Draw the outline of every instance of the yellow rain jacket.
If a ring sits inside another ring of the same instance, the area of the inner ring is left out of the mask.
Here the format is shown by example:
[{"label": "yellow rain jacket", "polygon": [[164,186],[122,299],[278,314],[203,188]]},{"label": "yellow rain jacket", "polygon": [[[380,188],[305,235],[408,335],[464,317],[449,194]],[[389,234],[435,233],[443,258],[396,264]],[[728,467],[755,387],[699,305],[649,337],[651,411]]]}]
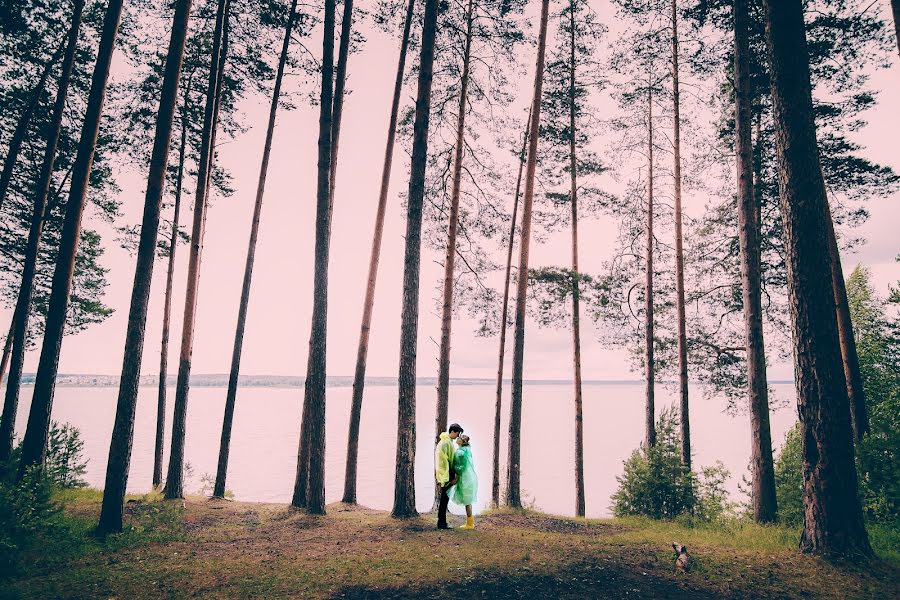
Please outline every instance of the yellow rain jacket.
[{"label": "yellow rain jacket", "polygon": [[450,475],[455,451],[455,445],[448,432],[442,432],[435,451],[435,474],[437,482],[444,487],[451,479]]}]

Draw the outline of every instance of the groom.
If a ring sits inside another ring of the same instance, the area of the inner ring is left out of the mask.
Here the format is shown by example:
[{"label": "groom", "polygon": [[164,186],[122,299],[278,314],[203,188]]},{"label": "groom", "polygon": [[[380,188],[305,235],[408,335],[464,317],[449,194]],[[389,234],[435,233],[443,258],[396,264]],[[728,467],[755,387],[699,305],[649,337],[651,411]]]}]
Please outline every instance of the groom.
[{"label": "groom", "polygon": [[454,423],[449,427],[448,431],[440,434],[435,452],[435,473],[436,479],[441,489],[438,512],[437,529],[449,529],[446,518],[447,509],[449,500],[448,489],[455,484],[457,480],[455,471],[453,467],[453,460],[455,449],[454,440],[463,432],[463,428],[458,424]]}]

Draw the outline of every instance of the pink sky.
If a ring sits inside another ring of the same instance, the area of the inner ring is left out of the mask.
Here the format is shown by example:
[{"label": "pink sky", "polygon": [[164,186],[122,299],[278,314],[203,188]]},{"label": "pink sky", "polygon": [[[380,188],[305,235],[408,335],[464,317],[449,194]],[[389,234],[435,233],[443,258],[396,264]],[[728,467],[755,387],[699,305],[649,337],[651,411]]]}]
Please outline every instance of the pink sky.
[{"label": "pink sky", "polygon": [[[242,374],[304,374],[311,312],[317,109],[302,105],[295,111],[279,113],[269,171],[243,354]],[[354,92],[346,99],[334,211],[329,296],[328,374],[352,375],[398,43],[394,37],[372,30],[363,51],[350,58],[348,84]],[[258,97],[242,106],[249,131],[219,148],[219,162],[231,172],[236,193],[229,199],[215,199],[209,213],[203,257],[193,373],[228,373],[254,193],[269,99]],[[397,145],[384,239],[369,357],[369,376],[397,376],[405,217],[397,194],[406,190],[409,158]],[[105,322],[63,342],[59,372],[119,375],[135,259],[110,243],[114,236],[102,225],[91,221],[110,241],[102,263],[110,269],[106,303],[117,311]],[[859,261],[871,268],[878,291],[886,294],[888,284],[900,280],[897,204],[900,196],[869,201],[870,220],[857,231],[869,242],[844,260],[846,273]],[[866,147],[866,156],[900,171],[896,149],[900,125],[895,107],[900,106],[900,62],[895,58],[891,68],[874,75],[870,87],[881,91],[878,106],[865,115],[870,124],[853,138]],[[571,344],[569,331],[540,329],[534,324],[527,330],[525,366],[526,378],[568,379],[571,375]],[[497,338],[476,338],[474,323],[462,317],[454,322],[451,377],[494,377],[496,370]],[[422,297],[419,330],[418,375],[435,377],[439,323],[431,296],[443,271],[438,254],[424,249],[422,263]],[[582,328],[584,379],[638,379],[630,370],[625,351],[601,347],[594,326]],[[580,259],[582,271],[598,273],[613,247],[617,229],[607,217],[582,223]],[[165,263],[156,263],[144,355],[144,373],[155,373],[158,369]],[[145,172],[140,170],[119,174],[124,222],[139,223],[142,208]],[[177,365],[187,258],[186,246],[180,246],[176,268],[169,365]],[[531,265],[569,263],[569,232],[565,230],[532,247]],[[686,213],[699,218],[706,198],[686,197]],[[777,364],[770,368],[772,378],[791,378],[791,365]],[[39,353],[33,350],[26,359],[25,371],[34,371]],[[885,18],[890,18],[888,3],[880,3]],[[183,213],[182,224],[190,227],[190,213]],[[409,85],[404,91],[407,101],[415,92]],[[321,35],[316,33],[312,44],[320,45]]]}]

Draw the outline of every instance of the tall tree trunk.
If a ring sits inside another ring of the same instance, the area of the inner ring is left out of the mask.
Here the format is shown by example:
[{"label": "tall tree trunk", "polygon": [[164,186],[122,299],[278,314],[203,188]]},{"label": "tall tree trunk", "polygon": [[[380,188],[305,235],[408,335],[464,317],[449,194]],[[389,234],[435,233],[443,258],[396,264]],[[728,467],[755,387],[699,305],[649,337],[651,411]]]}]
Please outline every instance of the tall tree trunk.
[{"label": "tall tree trunk", "polygon": [[101,512],[97,529],[101,532],[116,532],[122,529],[123,505],[129,470],[133,439],[134,423],[152,277],[156,254],[162,200],[165,189],[166,172],[186,39],[192,0],[178,0],[175,5],[170,39],[164,70],[153,149],[151,156],[129,316],[116,414],[111,440]]},{"label": "tall tree trunk", "polygon": [[674,129],[673,136],[674,170],[675,242],[677,332],[677,344],[679,379],[681,447],[681,458],[687,468],[691,469],[691,453],[689,407],[688,365],[685,306],[684,263],[682,221],[681,132],[680,124],[679,51],[677,0],[671,0],[672,40],[673,113]]},{"label": "tall tree trunk", "polygon": [[827,212],[827,239],[831,270],[833,289],[840,346],[850,409],[851,423],[855,439],[860,441],[869,430],[869,425],[862,378],[856,346],[839,251],[830,209]]},{"label": "tall tree trunk", "polygon": [[438,0],[426,0],[422,33],[413,135],[413,144],[408,198],[400,343],[400,354],[398,384],[398,419],[393,516],[402,518],[416,516],[414,476],[416,432],[416,365],[419,299],[422,213],[424,200],[428,137],[431,107],[431,94],[438,10]]},{"label": "tall tree trunk", "polygon": [[68,89],[73,69],[84,5],[84,0],[77,0],[74,5],[71,23],[68,34],[62,66],[48,132],[47,140],[39,174],[34,187],[34,205],[24,257],[21,281],[10,329],[4,349],[4,365],[9,356],[10,365],[0,429],[0,462],[8,460],[12,452],[14,432],[26,347],[27,335],[41,235],[63,117]]},{"label": "tall tree trunk", "polygon": [[287,60],[296,10],[297,0],[292,0],[289,17],[286,25],[283,43],[273,89],[271,104],[259,174],[253,215],[252,219],[237,322],[221,437],[216,479],[212,496],[219,498],[224,497],[234,411],[237,391],[243,342],[261,213],[276,118],[285,66]]},{"label": "tall tree trunk", "polygon": [[167,392],[167,367],[169,347],[172,294],[176,253],[178,242],[179,221],[184,175],[185,156],[187,137],[187,120],[186,107],[191,85],[189,81],[185,91],[181,122],[181,135],[179,151],[179,160],[169,243],[163,317],[157,402],[157,414],[152,483],[154,490],[161,485],[162,478]]},{"label": "tall tree trunk", "polygon": [[493,445],[492,478],[492,505],[497,508],[500,504],[500,472],[499,463],[503,381],[503,374],[508,314],[509,296],[513,250],[522,177],[525,163],[525,154],[531,118],[530,107],[523,136],[521,149],[518,155],[519,159],[519,166],[513,204],[509,236],[507,246],[507,256],[504,280],[504,290],[501,313],[496,392]]},{"label": "tall tree trunk", "polygon": [[393,152],[405,64],[415,0],[409,0],[404,25],[388,130],[377,211],[376,216],[359,340],[353,386],[343,501],[347,503],[356,503],[357,499],[356,493],[360,421],[361,415],[369,337],[373,311],[375,290],[391,171]]},{"label": "tall tree trunk", "polygon": [[305,461],[303,455],[304,448],[308,455],[305,506],[310,514],[325,514],[324,479],[326,381],[326,348],[328,293],[328,271],[331,203],[330,198],[330,184],[332,153],[332,145],[335,6],[334,0],[325,0],[322,82],[320,100],[316,209],[314,263],[313,309],[305,387],[304,405],[298,473]]},{"label": "tall tree trunk", "polygon": [[526,168],[519,264],[517,275],[516,319],[514,341],[512,373],[512,391],[509,434],[506,504],[510,507],[521,508],[520,472],[520,442],[523,389],[524,345],[528,275],[528,268],[535,175],[537,159],[542,91],[546,46],[549,0],[542,0],[541,13],[533,96],[529,129],[528,157]]},{"label": "tall tree trunk", "polygon": [[737,165],[738,224],[741,261],[741,274],[747,365],[748,396],[751,420],[751,498],[754,520],[759,523],[774,522],[777,517],[777,507],[770,426],[761,296],[761,261],[759,225],[756,212],[757,204],[754,189],[753,156],[751,133],[751,95],[749,73],[749,36],[748,27],[749,15],[748,0],[734,0],[735,48],[734,60],[735,80],[735,126]]},{"label": "tall tree trunk", "polygon": [[15,166],[23,143],[27,135],[31,119],[43,93],[48,79],[56,63],[59,59],[67,45],[66,39],[62,41],[44,66],[39,80],[30,94],[29,99],[21,114],[11,137],[6,155],[4,158],[2,171],[0,171],[0,211],[1,211],[7,195]]},{"label": "tall tree trunk", "polygon": [[800,545],[801,551],[831,556],[872,555],[858,495],[849,405],[840,351],[827,238],[828,208],[825,185],[819,163],[802,4],[800,0],[765,0],[766,26],[779,173],[780,203],[784,228],[789,300],[794,346],[795,375],[801,427],[803,470],[804,525]]},{"label": "tall tree trunk", "polygon": [[900,54],[900,0],[891,0],[891,4],[892,8],[893,18],[895,26],[895,36],[898,47],[898,54]]},{"label": "tall tree trunk", "polygon": [[[470,61],[474,0],[468,0],[466,19],[466,34],[461,77],[452,178],[447,245],[445,251],[441,323],[441,333],[439,350],[435,434],[436,444],[440,435],[448,426],[450,354],[451,348],[451,332],[453,312],[453,295],[455,279],[455,260],[457,249],[458,220],[461,186],[461,178],[465,139],[465,121],[470,70]],[[436,511],[440,498],[441,486],[435,481],[434,507]]]},{"label": "tall tree trunk", "polygon": [[1,383],[6,375],[6,371],[9,364],[9,361],[12,349],[14,325],[14,321],[11,320],[10,327],[3,346],[2,357],[0,357],[0,381]]},{"label": "tall tree trunk", "polygon": [[99,131],[109,73],[124,0],[110,0],[105,16],[82,129],[74,166],[49,301],[45,333],[37,371],[27,427],[23,442],[18,478],[22,478],[30,467],[44,463],[59,357],[65,325],[70,291],[91,167]]},{"label": "tall tree trunk", "polygon": [[575,438],[576,516],[585,516],[585,505],[583,439],[582,380],[581,364],[579,286],[578,245],[577,177],[576,132],[576,79],[575,10],[574,0],[571,0],[569,9],[570,17],[570,48],[569,121],[570,181],[570,194],[572,229],[572,307],[573,311],[572,322],[574,382],[576,433]]},{"label": "tall tree trunk", "polygon": [[199,288],[200,265],[205,229],[209,187],[213,165],[215,130],[217,126],[217,110],[221,89],[226,53],[228,21],[230,10],[230,0],[219,0],[214,31],[203,123],[189,258],[178,373],[176,383],[172,436],[164,497],[171,499],[184,497],[184,450],[186,430],[186,420],[197,300]]},{"label": "tall tree trunk", "polygon": [[648,187],[647,195],[648,199],[645,259],[646,264],[645,283],[645,372],[646,385],[645,396],[645,447],[648,451],[656,442],[655,417],[655,348],[654,331],[655,319],[654,296],[654,163],[653,90],[653,78],[651,73],[648,86]]}]

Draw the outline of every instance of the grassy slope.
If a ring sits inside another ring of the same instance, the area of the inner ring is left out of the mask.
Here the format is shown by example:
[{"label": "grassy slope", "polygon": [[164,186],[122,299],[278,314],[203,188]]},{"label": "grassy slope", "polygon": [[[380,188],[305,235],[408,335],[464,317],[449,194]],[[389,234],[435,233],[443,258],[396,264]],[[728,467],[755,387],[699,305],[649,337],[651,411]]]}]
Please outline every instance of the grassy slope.
[{"label": "grassy slope", "polygon": [[[314,518],[281,505],[190,499],[184,504],[147,497],[128,505],[127,531],[100,542],[89,535],[99,511],[100,495],[94,491],[77,491],[64,495],[71,531],[52,540],[53,548],[0,589],[0,597],[258,597],[349,598],[488,597],[492,598],[597,597],[661,598],[788,597],[893,598],[900,587],[896,537],[872,536],[883,559],[863,569],[829,563],[796,553],[796,532],[782,528],[741,525],[695,528],[640,519],[575,521],[529,512],[498,511],[477,518],[475,532],[433,530],[433,516],[397,522],[384,512],[333,504],[326,518]],[[686,545],[693,559],[689,573],[675,573],[670,545],[674,540]]]}]

